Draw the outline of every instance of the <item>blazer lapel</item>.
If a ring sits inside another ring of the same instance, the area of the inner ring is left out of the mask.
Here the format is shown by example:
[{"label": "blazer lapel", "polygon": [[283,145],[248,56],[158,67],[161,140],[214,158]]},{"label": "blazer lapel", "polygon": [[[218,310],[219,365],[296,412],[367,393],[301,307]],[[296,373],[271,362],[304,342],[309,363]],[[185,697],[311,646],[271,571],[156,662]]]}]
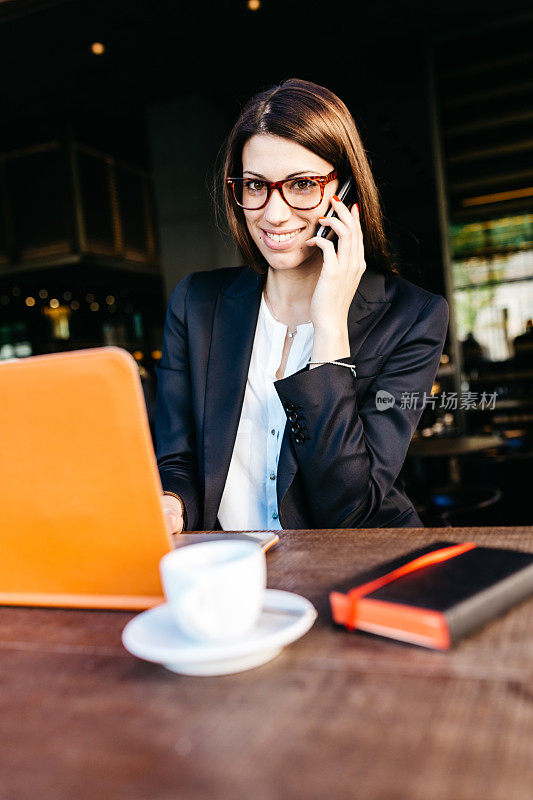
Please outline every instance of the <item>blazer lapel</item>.
[{"label": "blazer lapel", "polygon": [[367,269],[363,274],[357,290],[351,304],[348,315],[348,326],[350,345],[350,354],[352,358],[356,359],[360,349],[369,334],[387,310],[391,304],[387,296],[385,285],[385,275],[376,271]]},{"label": "blazer lapel", "polygon": [[243,403],[255,332],[259,311],[264,277],[246,267],[231,284],[218,295],[214,316],[207,372],[203,430],[205,475],[204,490],[204,530],[212,530],[214,526],[228,471]]}]

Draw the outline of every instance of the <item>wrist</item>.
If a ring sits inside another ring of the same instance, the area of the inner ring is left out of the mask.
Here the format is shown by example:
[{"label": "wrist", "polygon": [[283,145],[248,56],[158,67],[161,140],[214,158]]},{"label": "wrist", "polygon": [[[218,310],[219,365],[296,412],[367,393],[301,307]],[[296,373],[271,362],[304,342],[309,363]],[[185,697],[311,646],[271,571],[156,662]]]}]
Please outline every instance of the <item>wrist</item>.
[{"label": "wrist", "polygon": [[315,337],[318,335],[326,337],[338,337],[348,334],[348,327],[347,323],[342,325],[336,324],[337,325],[327,324],[314,324],[313,327]]},{"label": "wrist", "polygon": [[310,361],[329,361],[351,357],[347,327],[341,330],[323,329],[315,330],[311,357]]}]

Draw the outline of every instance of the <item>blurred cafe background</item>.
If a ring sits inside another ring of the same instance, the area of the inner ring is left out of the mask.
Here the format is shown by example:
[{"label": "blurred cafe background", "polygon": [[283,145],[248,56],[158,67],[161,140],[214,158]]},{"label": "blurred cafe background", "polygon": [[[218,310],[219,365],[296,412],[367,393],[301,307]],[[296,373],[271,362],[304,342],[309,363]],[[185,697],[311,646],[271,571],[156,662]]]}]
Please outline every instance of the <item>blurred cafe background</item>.
[{"label": "blurred cafe background", "polygon": [[291,76],[327,85],[347,102],[359,126],[384,205],[387,233],[404,278],[447,297],[452,317],[437,378],[428,398],[406,398],[424,408],[401,475],[426,525],[531,525],[533,324],[533,11],[529,2],[425,2],[333,0],[327,4],[255,0],[185,3],[178,0],[0,0],[1,125],[0,130],[0,360],[105,345],[125,347],[137,360],[152,431],[156,382],[154,368],[160,358],[166,302],[177,281],[194,270],[238,265],[239,259],[225,231],[213,219],[212,177],[224,138],[243,103],[254,93]]}]

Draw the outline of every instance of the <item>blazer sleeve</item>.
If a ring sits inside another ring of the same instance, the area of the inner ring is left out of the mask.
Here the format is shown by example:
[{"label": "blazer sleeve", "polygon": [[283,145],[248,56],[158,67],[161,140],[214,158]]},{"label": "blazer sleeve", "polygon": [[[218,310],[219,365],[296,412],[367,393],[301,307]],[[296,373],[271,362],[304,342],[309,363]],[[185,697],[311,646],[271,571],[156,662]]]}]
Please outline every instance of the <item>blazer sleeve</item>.
[{"label": "blazer sleeve", "polygon": [[[424,391],[428,396],[436,375],[445,341],[449,314],[447,301],[441,295],[430,295],[415,321],[373,379],[359,408],[355,392],[355,379],[350,369],[331,364],[324,364],[311,369],[308,365],[289,377],[273,382],[287,414],[298,415],[299,424],[303,424],[304,436],[290,431],[312,517],[317,527],[350,528],[361,526],[377,512],[401,470],[410,441],[423,411]],[[387,392],[394,398],[383,411],[377,407],[376,396],[378,392]],[[417,403],[406,403],[404,393],[418,393]],[[351,364],[350,357],[339,360]]]},{"label": "blazer sleeve", "polygon": [[193,274],[192,272],[176,286],[169,300],[165,321],[161,362],[156,368],[157,383],[155,418],[156,457],[163,490],[177,493],[182,498],[185,508],[184,530],[196,530],[199,523],[199,489],[195,429],[193,413],[187,328],[185,316],[185,301]]}]

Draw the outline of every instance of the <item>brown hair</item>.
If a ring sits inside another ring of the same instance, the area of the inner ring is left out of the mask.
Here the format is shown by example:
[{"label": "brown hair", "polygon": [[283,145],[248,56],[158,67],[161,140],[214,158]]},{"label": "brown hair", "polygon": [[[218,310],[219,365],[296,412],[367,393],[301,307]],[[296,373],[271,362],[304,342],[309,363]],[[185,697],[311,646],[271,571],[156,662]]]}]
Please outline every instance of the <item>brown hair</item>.
[{"label": "brown hair", "polygon": [[361,139],[354,120],[347,107],[334,93],[321,86],[304,80],[289,79],[279,85],[257,94],[247,103],[233,127],[225,144],[222,168],[218,177],[219,193],[223,193],[225,214],[230,231],[247,265],[263,275],[269,266],[248,232],[243,210],[236,204],[225,184],[225,177],[237,177],[242,175],[242,151],[246,142],[256,134],[268,133],[294,141],[331,163],[338,172],[341,182],[351,175],[354,179],[365,248],[366,265],[382,273],[399,272],[389,249],[383,227],[383,218],[379,195]]}]

